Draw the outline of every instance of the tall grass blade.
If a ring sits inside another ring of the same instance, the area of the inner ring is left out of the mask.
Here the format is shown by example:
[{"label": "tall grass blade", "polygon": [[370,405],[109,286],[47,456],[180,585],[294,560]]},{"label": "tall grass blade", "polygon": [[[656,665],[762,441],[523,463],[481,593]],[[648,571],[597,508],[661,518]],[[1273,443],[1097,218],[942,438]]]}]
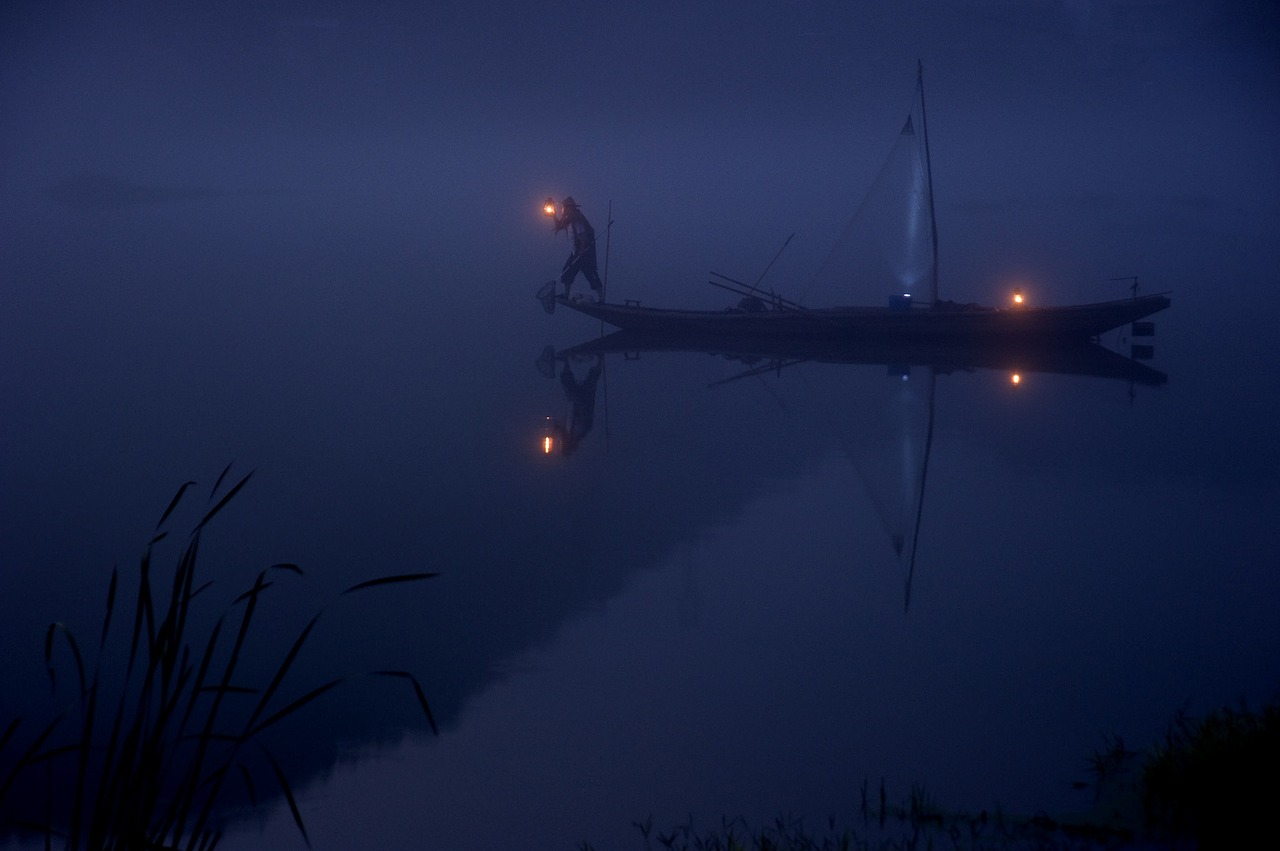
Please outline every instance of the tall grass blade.
[{"label": "tall grass blade", "polygon": [[408,679],[412,685],[421,709],[434,735],[439,735],[437,725],[420,683],[414,675],[407,671],[391,670],[375,671],[375,675]]},{"label": "tall grass blade", "polygon": [[2,753],[20,725],[21,721],[21,716],[13,718],[2,733],[0,733],[0,753]]},{"label": "tall grass blade", "polygon": [[188,488],[196,484],[194,481],[188,481],[181,485],[173,497],[154,528],[158,531],[177,506]]},{"label": "tall grass blade", "polygon": [[[252,600],[256,598],[258,594],[274,585],[273,582],[260,581],[260,582],[248,590],[236,597],[232,602],[233,605]],[[262,580],[261,575],[258,580]]]},{"label": "tall grass blade", "polygon": [[205,690],[205,682],[225,619],[225,614],[218,618],[212,629],[204,650],[190,694],[187,707],[179,727],[179,735],[185,730],[194,711],[197,699]]},{"label": "tall grass blade", "polygon": [[206,513],[196,528],[200,528],[208,524],[213,517],[240,491],[253,475],[253,471],[250,471],[220,499],[218,503]]},{"label": "tall grass blade", "polygon": [[300,652],[303,645],[318,621],[320,615],[316,613],[301,631],[280,665],[276,671],[245,726],[246,730],[251,728],[264,711],[281,684]]},{"label": "tall grass blade", "polygon": [[310,848],[311,844],[299,809],[293,792],[281,767],[272,755],[264,748],[263,753],[273,769],[289,807],[295,823],[306,845]]},{"label": "tall grass blade", "polygon": [[100,637],[99,649],[100,653],[105,644],[114,609],[118,583],[118,572],[117,568],[113,567],[107,595],[106,608],[102,630]]},{"label": "tall grass blade", "polygon": [[219,843],[224,832],[220,830],[206,830],[199,836],[199,841],[194,847],[193,851],[213,851]]},{"label": "tall grass blade", "polygon": [[[210,772],[203,782],[208,789],[204,796],[203,805],[191,831],[192,837],[207,830],[204,825],[208,824],[222,784],[231,765],[237,756],[233,753],[224,764]],[[182,835],[182,827],[186,817],[185,812],[179,820],[173,830],[175,838]],[[194,787],[193,795],[182,802],[184,808],[194,804]]]},{"label": "tall grass blade", "polygon": [[[0,737],[0,754],[2,754],[5,748],[14,737],[15,733],[21,725],[22,719],[19,715],[9,723]],[[18,762],[7,776],[0,776],[0,802],[3,802],[6,792],[12,785],[18,770]]]},{"label": "tall grass blade", "polygon": [[16,818],[3,823],[7,827],[12,827],[24,831],[41,834],[45,840],[45,849],[51,849],[51,843],[54,838],[65,839],[65,835],[47,824],[24,818]]},{"label": "tall grass blade", "polygon": [[78,839],[82,825],[86,787],[89,775],[89,762],[94,746],[94,729],[97,712],[98,679],[95,673],[94,682],[89,691],[88,703],[84,710],[80,741],[78,745],[78,760],[75,789],[71,810],[69,848],[78,848]]},{"label": "tall grass blade", "polygon": [[[264,570],[258,574],[251,589],[237,599],[236,604],[242,600],[246,601],[246,607],[233,645],[223,670],[219,689],[215,690],[213,702],[206,714],[204,728],[197,740],[197,750],[193,760],[195,768],[189,773],[195,775],[206,760],[209,742],[213,740],[213,729],[222,705],[222,701],[231,682],[246,641],[260,595],[266,586]],[[215,772],[200,815],[191,832],[195,833],[202,829],[217,798],[226,767]],[[181,801],[175,819],[174,835],[181,835],[194,801],[188,798]],[[229,759],[235,759],[234,750]]]},{"label": "tall grass blade", "polygon": [[63,635],[69,647],[76,665],[82,706],[87,688],[83,659],[74,636],[64,622],[54,622],[47,627],[44,653],[45,665],[50,679],[51,687],[56,694],[56,679],[55,668],[52,662],[54,636],[59,633]]},{"label": "tall grass blade", "polygon": [[200,538],[199,531],[193,534],[175,573],[168,618],[172,624],[171,643],[167,649],[165,675],[166,683],[171,675],[177,648],[185,645],[186,626],[192,594],[192,586]]},{"label": "tall grass blade", "polygon": [[358,583],[346,589],[343,594],[349,594],[363,589],[397,583],[419,581],[439,576],[437,572],[426,572],[382,577]]},{"label": "tall grass blade", "polygon": [[226,476],[232,468],[234,461],[227,464],[226,466],[216,479],[209,495],[209,499],[212,499],[217,492]]},{"label": "tall grass blade", "polygon": [[150,581],[150,566],[151,550],[149,546],[144,552],[140,564],[139,587],[134,620],[134,625],[128,657],[128,661],[125,678],[127,682],[131,678],[137,658],[144,625],[146,629],[148,654],[154,654],[155,640]]},{"label": "tall grass blade", "polygon": [[201,694],[208,694],[221,693],[225,695],[261,695],[261,689],[247,686],[227,685],[225,686],[217,684],[213,685],[202,686],[199,690]]},{"label": "tall grass blade", "polygon": [[258,804],[255,785],[252,776],[247,767],[242,764],[238,766],[252,807],[256,808]]},{"label": "tall grass blade", "polygon": [[[149,781],[154,792],[146,800],[146,805],[140,809],[141,815],[140,828],[150,835],[162,837],[166,834],[163,829],[157,830],[150,815],[157,811],[160,798],[161,786],[165,778],[164,764],[172,759],[174,748],[180,737],[170,731],[172,723],[194,671],[187,662],[189,658],[188,648],[184,648],[183,659],[171,692],[162,698],[149,734],[142,764],[142,775]],[[201,761],[197,760],[182,767],[183,774],[179,787],[180,791],[177,797],[194,792],[201,765]],[[175,834],[174,841],[179,842],[179,834]]]},{"label": "tall grass blade", "polygon": [[41,751],[45,743],[63,720],[65,716],[65,711],[60,713],[44,727],[19,758],[8,776],[0,779],[0,802],[4,799],[16,779],[27,766],[46,758],[49,755]]},{"label": "tall grass blade", "polygon": [[332,680],[313,689],[263,720],[251,729],[246,730],[240,740],[245,741],[257,735],[267,728],[284,718],[346,681],[346,677]]},{"label": "tall grass blade", "polygon": [[46,631],[43,654],[46,671],[50,681],[50,688],[52,693],[56,695],[57,689],[56,668],[52,665],[53,645],[56,624],[51,623]]},{"label": "tall grass blade", "polygon": [[[117,776],[125,773],[123,769],[129,765],[125,748],[121,746],[121,735],[128,692],[127,681],[121,691],[119,702],[112,723],[104,756],[104,764],[114,766]],[[109,814],[115,811],[115,801],[125,790],[119,788],[119,784],[104,784],[98,790],[88,843],[89,847],[99,847],[103,840],[101,834],[110,820]]]},{"label": "tall grass blade", "polygon": [[[205,777],[198,774],[203,761],[185,774],[183,789],[176,795],[158,826],[158,835],[162,837],[171,833],[176,844],[180,842],[182,836],[189,835],[188,848],[193,847],[197,837],[206,831],[217,796],[217,791],[227,770],[226,765],[213,770]],[[188,830],[186,824],[191,808],[197,805],[196,797],[202,785],[213,789],[204,793],[203,802],[199,814]]]}]

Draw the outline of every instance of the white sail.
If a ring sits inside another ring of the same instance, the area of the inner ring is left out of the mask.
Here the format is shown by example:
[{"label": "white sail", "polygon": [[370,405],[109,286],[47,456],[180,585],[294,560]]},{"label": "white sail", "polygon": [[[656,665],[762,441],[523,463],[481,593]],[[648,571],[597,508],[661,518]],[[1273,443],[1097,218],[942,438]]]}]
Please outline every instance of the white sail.
[{"label": "white sail", "polygon": [[883,305],[891,298],[909,294],[913,304],[928,305],[937,300],[936,234],[922,82],[919,78],[909,112],[883,166],[814,279],[817,292],[842,294],[852,302],[870,299],[870,303]]}]

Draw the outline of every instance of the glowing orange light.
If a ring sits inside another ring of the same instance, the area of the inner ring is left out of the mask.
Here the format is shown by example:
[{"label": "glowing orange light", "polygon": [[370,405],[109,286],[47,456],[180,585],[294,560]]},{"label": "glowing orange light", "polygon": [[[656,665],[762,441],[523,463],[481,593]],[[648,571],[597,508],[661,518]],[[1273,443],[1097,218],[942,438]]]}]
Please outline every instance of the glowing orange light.
[{"label": "glowing orange light", "polygon": [[545,214],[553,216],[556,212],[556,208],[554,200],[551,198],[547,198],[544,204],[543,210]]},{"label": "glowing orange light", "polygon": [[1024,297],[1021,289],[1015,289],[1013,293],[1013,301],[1015,305],[1022,305],[1024,302]]},{"label": "glowing orange light", "polygon": [[1018,373],[1014,373],[1010,376],[1010,380],[1013,385],[1019,385],[1022,380],[1022,376]]},{"label": "glowing orange light", "polygon": [[555,438],[554,423],[551,417],[547,415],[541,440],[541,448],[544,455],[548,455],[552,454],[555,448]]}]

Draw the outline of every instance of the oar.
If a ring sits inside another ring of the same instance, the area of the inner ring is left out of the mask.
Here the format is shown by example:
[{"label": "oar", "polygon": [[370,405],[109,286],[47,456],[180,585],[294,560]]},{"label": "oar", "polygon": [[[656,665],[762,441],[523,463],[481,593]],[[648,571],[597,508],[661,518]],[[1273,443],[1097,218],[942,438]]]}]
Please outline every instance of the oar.
[{"label": "oar", "polygon": [[768,298],[776,305],[794,310],[805,310],[804,306],[796,302],[784,298],[772,292],[766,294],[746,283],[714,271],[709,274],[742,288],[736,291],[729,286],[713,281],[708,281],[712,285],[725,289],[740,295],[763,297]]},{"label": "oar", "polygon": [[732,376],[708,384],[708,388],[719,386],[739,380],[771,372],[779,372],[784,368],[808,362],[807,358],[794,358],[790,359],[778,359],[768,364],[752,368]]},{"label": "oar", "polygon": [[755,286],[759,285],[765,276],[781,254],[785,249],[795,234],[793,233],[785,240],[783,245],[778,251],[770,262],[765,268],[757,280]]}]

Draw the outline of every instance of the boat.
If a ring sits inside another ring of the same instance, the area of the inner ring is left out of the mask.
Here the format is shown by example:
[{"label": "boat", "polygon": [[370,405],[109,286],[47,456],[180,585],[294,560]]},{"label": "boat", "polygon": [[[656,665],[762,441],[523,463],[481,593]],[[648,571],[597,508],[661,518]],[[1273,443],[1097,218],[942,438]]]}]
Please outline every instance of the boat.
[{"label": "boat", "polygon": [[756,311],[738,308],[722,311],[651,308],[632,302],[621,304],[568,299],[557,295],[556,302],[622,330],[656,334],[694,335],[728,341],[769,339],[799,341],[840,341],[938,343],[1062,342],[1092,340],[1110,330],[1128,325],[1171,306],[1168,294],[1147,294],[1126,299],[1067,306],[997,308],[938,301],[924,309],[915,306],[803,308],[779,307]]},{"label": "boat", "polygon": [[[924,101],[923,71],[920,65],[911,109],[895,143],[861,205],[814,280],[825,281],[827,289],[844,293],[869,286],[880,288],[885,297],[879,306],[810,307],[724,275],[709,283],[740,295],[740,301],[724,310],[675,309],[645,306],[631,298],[620,303],[557,295],[552,281],[537,293],[548,313],[562,305],[619,329],[654,334],[691,334],[730,341],[748,339],[933,343],[1051,343],[1092,340],[1113,329],[1137,322],[1172,305],[1169,293],[1139,295],[1135,278],[1131,298],[1062,306],[1030,306],[1018,294],[1012,307],[997,307],[951,301],[938,298],[937,232]],[[1134,337],[1151,333],[1150,322],[1133,326]]]}]

